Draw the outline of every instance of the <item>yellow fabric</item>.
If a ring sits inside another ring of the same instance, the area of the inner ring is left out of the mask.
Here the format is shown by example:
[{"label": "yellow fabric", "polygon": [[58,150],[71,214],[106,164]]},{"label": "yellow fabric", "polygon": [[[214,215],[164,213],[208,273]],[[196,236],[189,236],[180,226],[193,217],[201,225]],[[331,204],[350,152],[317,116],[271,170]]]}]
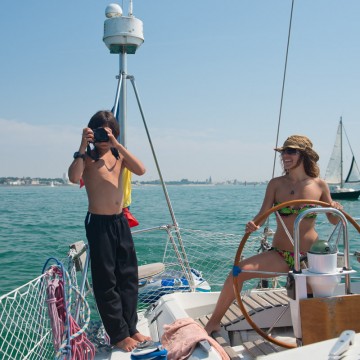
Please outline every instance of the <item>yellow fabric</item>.
[{"label": "yellow fabric", "polygon": [[131,202],[131,177],[132,175],[130,171],[126,168],[125,169],[124,167],[122,176],[123,192],[123,196],[124,198],[123,203],[123,207],[125,208],[130,206]]}]

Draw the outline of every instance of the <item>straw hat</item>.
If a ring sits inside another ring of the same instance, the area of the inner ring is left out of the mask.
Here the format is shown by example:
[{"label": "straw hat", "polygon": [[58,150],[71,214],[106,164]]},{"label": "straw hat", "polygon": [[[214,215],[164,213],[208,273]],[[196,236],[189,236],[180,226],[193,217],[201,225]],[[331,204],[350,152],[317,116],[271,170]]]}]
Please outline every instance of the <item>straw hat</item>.
[{"label": "straw hat", "polygon": [[319,160],[319,155],[312,149],[313,145],[309,138],[305,136],[301,135],[292,135],[287,138],[282,147],[275,148],[274,150],[280,152],[287,148],[290,148],[297,149],[306,154],[316,162]]}]

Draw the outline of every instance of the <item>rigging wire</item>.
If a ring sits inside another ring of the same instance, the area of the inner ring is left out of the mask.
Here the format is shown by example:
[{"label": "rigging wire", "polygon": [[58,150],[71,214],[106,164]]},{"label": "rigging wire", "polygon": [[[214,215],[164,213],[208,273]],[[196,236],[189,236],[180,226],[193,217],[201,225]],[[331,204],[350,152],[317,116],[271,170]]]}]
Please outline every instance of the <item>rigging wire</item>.
[{"label": "rigging wire", "polygon": [[[282,86],[281,95],[279,114],[276,138],[276,142],[275,147],[278,147],[279,133],[281,121],[282,111],[282,109],[284,94],[286,75],[288,58],[290,42],[291,32],[293,14],[294,2],[296,0],[292,0],[292,4],[291,8],[289,25],[288,34],[286,53],[284,69]],[[276,157],[277,153],[275,151],[274,158],[272,174],[272,178],[274,178],[276,162]]]},{"label": "rigging wire", "polygon": [[[276,137],[276,141],[275,148],[278,148],[279,134],[281,121],[282,111],[283,102],[285,86],[287,68],[288,58],[290,43],[291,33],[292,23],[294,4],[295,0],[292,0],[292,4],[291,7],[289,24],[288,31],[288,36],[287,41],[286,52],[284,68],[282,85],[279,111],[278,122]],[[272,177],[270,178],[274,178],[275,172],[277,153],[278,152],[274,152],[274,158],[273,162]],[[266,221],[265,229],[268,228],[269,224],[269,217]],[[266,234],[265,236],[265,241],[266,239]]]}]

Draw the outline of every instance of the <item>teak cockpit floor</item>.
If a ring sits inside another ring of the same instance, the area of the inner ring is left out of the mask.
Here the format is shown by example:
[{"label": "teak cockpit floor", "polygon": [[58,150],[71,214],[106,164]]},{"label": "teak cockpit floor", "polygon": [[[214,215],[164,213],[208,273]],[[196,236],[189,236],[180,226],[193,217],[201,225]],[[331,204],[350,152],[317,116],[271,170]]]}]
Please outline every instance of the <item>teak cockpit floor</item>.
[{"label": "teak cockpit floor", "polygon": [[[248,334],[247,329],[251,329],[238,305],[237,301],[234,301],[225,314],[221,321],[221,330],[212,334],[215,340],[221,345],[228,354],[231,360],[236,360],[240,358],[236,351],[240,345],[246,353],[246,359],[254,359],[258,356],[265,355],[284,350],[284,349],[265,340],[256,335],[255,338]],[[285,290],[267,290],[245,294],[242,298],[244,305],[250,316],[257,314],[262,313],[264,317],[274,317],[274,311],[278,313],[288,311],[288,298]],[[196,319],[202,326],[206,325],[211,316],[211,314]],[[285,327],[289,325],[285,323]]]}]

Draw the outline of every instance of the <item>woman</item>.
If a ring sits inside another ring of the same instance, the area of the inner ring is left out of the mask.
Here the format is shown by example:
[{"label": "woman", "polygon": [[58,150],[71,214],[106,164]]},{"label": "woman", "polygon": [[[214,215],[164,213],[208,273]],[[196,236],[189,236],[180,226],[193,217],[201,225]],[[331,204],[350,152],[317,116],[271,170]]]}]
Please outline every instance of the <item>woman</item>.
[{"label": "woman", "polygon": [[[292,135],[284,142],[283,146],[275,149],[280,153],[284,171],[284,175],[273,179],[268,184],[262,206],[259,212],[253,220],[248,222],[246,226],[246,232],[250,233],[260,228],[254,223],[262,214],[275,205],[297,199],[305,199],[323,201],[338,209],[343,209],[340,204],[332,201],[329,189],[325,181],[319,178],[318,155],[313,149],[313,144],[306,136],[298,135]],[[305,205],[297,208],[286,207],[279,210],[281,220],[277,219],[277,228],[273,238],[272,246],[270,250],[248,258],[240,262],[239,267],[244,270],[250,271],[287,272],[294,266],[293,251],[293,245],[281,221],[285,225],[289,233],[293,234],[294,221],[298,213],[314,205]],[[220,329],[220,321],[235,298],[232,276],[231,272],[225,282],[214,311],[205,329],[209,334]],[[302,220],[299,231],[301,238],[300,253],[306,253],[316,240],[318,236],[315,230],[315,214],[311,214]],[[241,288],[244,281],[256,277],[255,274],[242,272],[238,275],[239,287]],[[338,220],[337,216],[329,213],[327,217],[332,224],[336,224]],[[262,277],[272,277],[274,276],[262,274]]]}]

